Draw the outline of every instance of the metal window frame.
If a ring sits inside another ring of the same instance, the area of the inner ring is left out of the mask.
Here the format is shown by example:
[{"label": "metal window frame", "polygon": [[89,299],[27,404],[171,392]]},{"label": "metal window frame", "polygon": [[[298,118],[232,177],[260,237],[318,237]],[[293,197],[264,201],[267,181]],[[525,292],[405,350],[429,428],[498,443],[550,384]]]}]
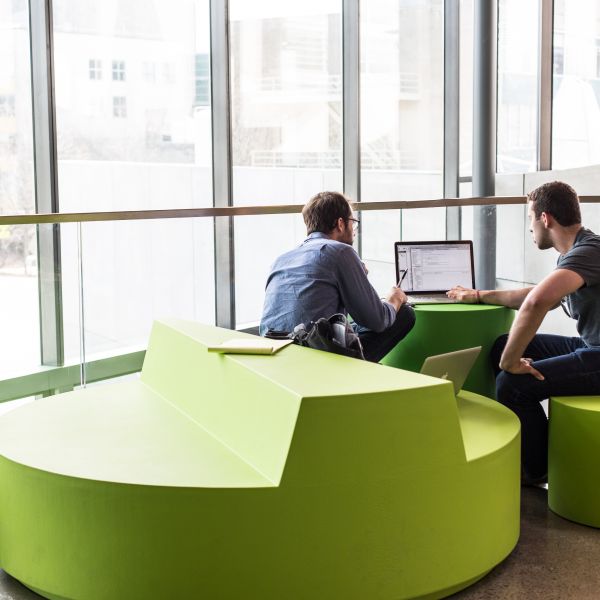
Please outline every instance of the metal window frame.
[{"label": "metal window frame", "polygon": [[343,0],[342,11],[342,32],[343,93],[343,189],[345,194],[355,202],[360,202],[361,196],[360,127],[360,0]]},{"label": "metal window frame", "polygon": [[[343,193],[358,204],[361,200],[360,96],[360,0],[342,0],[342,55],[343,87],[342,107],[343,121]],[[362,256],[362,229],[360,223],[355,241],[358,253]]]},{"label": "metal window frame", "polygon": [[[456,0],[445,0],[444,5],[444,107],[443,160],[443,198],[458,198],[459,194],[460,118],[460,2]],[[457,240],[461,238],[461,207],[446,207],[446,239]]]},{"label": "metal window frame", "polygon": [[554,0],[539,0],[539,39],[538,62],[538,90],[537,151],[537,171],[551,170],[552,166],[552,123],[553,101],[553,56]]},{"label": "metal window frame", "polygon": [[[473,196],[494,196],[495,192],[497,111],[497,55],[498,33],[498,0],[474,0],[473,120],[473,169],[472,173]],[[479,288],[492,289],[496,288],[496,207],[491,205],[474,208],[473,214],[473,239],[475,251],[475,281]]]},{"label": "metal window frame", "polygon": [[[57,213],[59,209],[57,149],[56,136],[56,118],[54,86],[52,0],[29,0],[33,142],[34,178],[36,213]],[[61,262],[60,227],[57,223],[37,227],[38,283],[40,322],[41,365],[58,366],[64,365],[64,334],[62,308]]]},{"label": "metal window frame", "polygon": [[[213,204],[214,208],[233,207],[231,135],[230,59],[229,36],[229,0],[210,0],[210,55],[212,142]],[[232,217],[214,217],[215,308],[216,325],[231,329],[235,329],[235,272],[234,225]]]}]

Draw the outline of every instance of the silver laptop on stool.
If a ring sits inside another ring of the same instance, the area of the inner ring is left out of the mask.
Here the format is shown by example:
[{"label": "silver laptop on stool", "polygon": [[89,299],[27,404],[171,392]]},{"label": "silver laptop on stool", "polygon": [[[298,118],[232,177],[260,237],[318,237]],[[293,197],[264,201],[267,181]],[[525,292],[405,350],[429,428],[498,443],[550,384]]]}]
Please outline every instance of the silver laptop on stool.
[{"label": "silver laptop on stool", "polygon": [[431,241],[409,242],[395,242],[395,259],[397,282],[408,297],[410,304],[456,303],[456,301],[447,297],[446,292],[457,284],[467,288],[475,288],[474,273],[473,248],[472,241]]},{"label": "silver laptop on stool", "polygon": [[481,352],[482,346],[476,347],[433,356],[426,358],[419,373],[435,377],[448,380],[453,383],[455,395],[459,393],[477,358]]}]

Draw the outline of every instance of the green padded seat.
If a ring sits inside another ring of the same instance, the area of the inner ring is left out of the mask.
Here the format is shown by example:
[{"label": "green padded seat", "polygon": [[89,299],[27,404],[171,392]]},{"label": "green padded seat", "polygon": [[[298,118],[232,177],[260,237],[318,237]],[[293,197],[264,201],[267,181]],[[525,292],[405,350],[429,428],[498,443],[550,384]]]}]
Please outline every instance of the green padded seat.
[{"label": "green padded seat", "polygon": [[519,535],[519,424],[515,415],[497,403],[465,391],[456,399],[450,382],[297,346],[290,346],[274,356],[222,355],[207,352],[206,347],[245,334],[173,319],[155,323],[140,379],[85,389],[40,400],[0,417],[0,566],[30,588],[53,600],[146,600],[150,598],[291,599],[398,600],[406,598],[442,598],[482,577],[512,551]]},{"label": "green padded seat", "polygon": [[552,397],[550,403],[548,474],[548,506],[556,513],[572,521],[595,527],[600,527],[600,396]]},{"label": "green padded seat", "polygon": [[495,379],[489,360],[489,354],[494,342],[499,336],[508,332],[514,318],[515,311],[501,306],[462,304],[415,305],[416,321],[415,326],[405,339],[383,358],[382,364],[418,372],[426,357],[471,347],[482,346],[482,351],[464,384],[464,389],[480,394],[490,398],[495,398]]}]

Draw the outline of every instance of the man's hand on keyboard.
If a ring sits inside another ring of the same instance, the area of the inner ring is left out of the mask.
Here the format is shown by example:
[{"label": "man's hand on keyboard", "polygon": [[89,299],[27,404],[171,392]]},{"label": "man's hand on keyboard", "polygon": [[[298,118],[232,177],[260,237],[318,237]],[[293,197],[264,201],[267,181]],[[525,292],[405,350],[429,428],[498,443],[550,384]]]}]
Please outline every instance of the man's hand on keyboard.
[{"label": "man's hand on keyboard", "polygon": [[477,290],[461,287],[463,286],[455,286],[446,293],[447,297],[454,299],[459,302],[466,303],[477,303],[478,299]]}]

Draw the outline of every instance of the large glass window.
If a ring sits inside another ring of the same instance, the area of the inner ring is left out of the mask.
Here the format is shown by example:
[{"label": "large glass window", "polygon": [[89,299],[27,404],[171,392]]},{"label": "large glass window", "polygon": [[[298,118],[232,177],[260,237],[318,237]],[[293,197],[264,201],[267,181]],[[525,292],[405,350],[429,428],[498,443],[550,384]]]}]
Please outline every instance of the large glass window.
[{"label": "large glass window", "polygon": [[538,23],[539,5],[537,0],[526,2],[518,0],[499,0],[498,74],[497,171],[522,173],[535,170],[537,161],[537,105]]},{"label": "large glass window", "polygon": [[600,37],[600,0],[581,0],[577,2],[568,2],[564,0],[554,0],[554,66],[553,101],[552,167],[556,169],[577,167],[600,163],[600,80],[598,76],[598,41]]},{"label": "large glass window", "polygon": [[[209,0],[111,0],[95,5],[87,3],[82,11],[79,0],[57,0],[53,1],[59,172],[59,198],[61,211],[79,212],[181,208],[212,206],[210,95],[206,79],[203,102],[197,102],[197,55],[210,56]],[[85,334],[88,354],[115,353],[146,342],[153,317],[183,316],[213,322],[212,221],[203,218],[201,225],[191,221],[102,223],[83,226]],[[62,277],[66,360],[77,359],[79,338],[79,320],[74,299],[78,299],[76,274],[72,269]],[[77,245],[72,233],[63,235],[61,250],[64,265],[76,263]],[[103,77],[90,78],[92,66],[96,76],[104,65]]]}]

